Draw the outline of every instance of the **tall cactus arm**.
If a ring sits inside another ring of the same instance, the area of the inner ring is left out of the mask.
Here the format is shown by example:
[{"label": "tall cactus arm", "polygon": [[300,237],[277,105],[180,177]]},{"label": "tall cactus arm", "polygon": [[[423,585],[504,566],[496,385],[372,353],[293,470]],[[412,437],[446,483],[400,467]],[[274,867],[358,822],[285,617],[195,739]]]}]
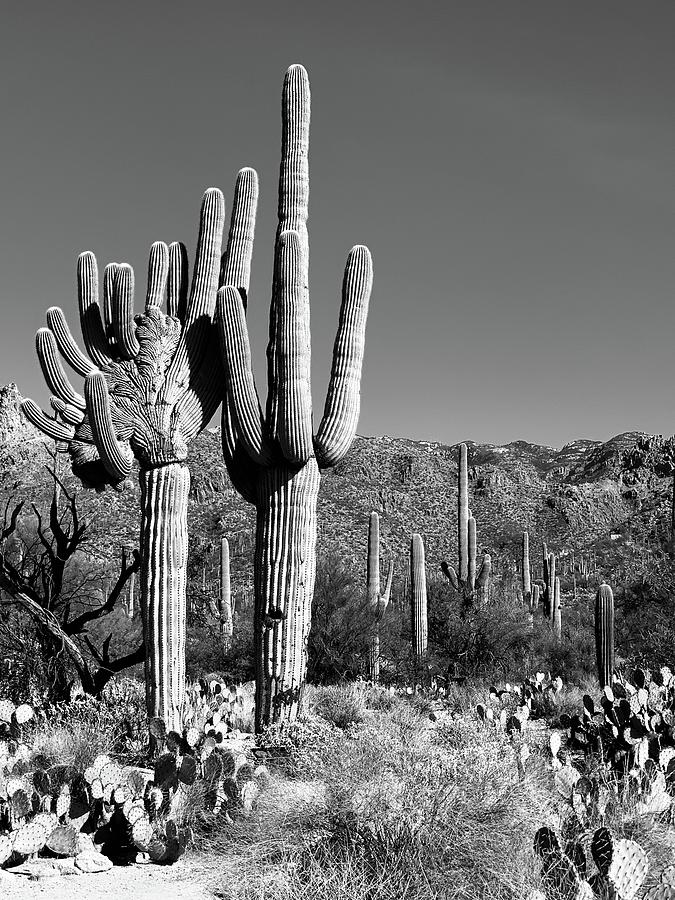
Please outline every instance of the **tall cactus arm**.
[{"label": "tall cactus arm", "polygon": [[81,328],[86,349],[92,361],[104,371],[108,368],[112,358],[101,314],[98,293],[98,271],[96,259],[92,252],[88,251],[81,254],[78,260],[77,272],[78,288],[78,298]]},{"label": "tall cactus arm", "polygon": [[287,461],[293,464],[305,464],[313,451],[312,407],[310,377],[311,361],[309,335],[309,305],[305,282],[305,268],[300,236],[294,231],[282,232],[279,238],[277,285],[278,308],[276,314],[277,329],[278,375],[275,385],[270,385],[270,390],[276,390],[278,398],[278,438],[283,453]]},{"label": "tall cactus arm", "polygon": [[390,601],[394,570],[394,561],[392,557],[390,561],[387,577],[385,585],[385,589],[381,596],[381,600],[382,612],[384,612]]},{"label": "tall cactus arm", "polygon": [[292,65],[285,74],[282,96],[282,147],[279,186],[278,227],[277,235],[286,230],[298,231],[303,252],[307,255],[308,244],[307,229],[309,194],[309,136],[311,105],[310,87],[307,72],[302,65]]},{"label": "tall cactus arm", "polygon": [[227,411],[225,402],[223,403],[221,419],[221,436],[223,455],[232,485],[245,501],[252,504],[256,503],[257,497],[256,485],[258,481],[259,467],[251,458],[235,432],[233,418]]},{"label": "tall cactus arm", "polygon": [[74,390],[60,362],[57,343],[49,328],[44,327],[39,329],[36,334],[36,351],[45,380],[51,391],[64,402],[83,410],[85,406],[84,398]]},{"label": "tall cactus arm", "polygon": [[173,242],[169,247],[169,268],[167,282],[167,311],[169,315],[178,318],[183,321],[187,302],[188,280],[188,262],[186,246],[180,242]]},{"label": "tall cactus arm", "polygon": [[[238,173],[235,185],[233,207],[226,249],[221,261],[220,286],[234,286],[240,295],[244,313],[247,308],[258,198],[258,176],[253,168],[244,168]],[[225,396],[223,401],[221,431],[223,438],[223,451],[226,464],[232,479],[237,479],[232,463],[235,457],[242,456],[242,446],[238,440],[232,396],[225,376]],[[261,411],[261,438],[263,433]],[[222,366],[227,373],[227,364]],[[244,446],[243,453],[249,453]]]},{"label": "tall cactus arm", "polygon": [[136,337],[134,319],[134,272],[129,264],[121,264],[116,269],[114,281],[114,291],[112,301],[112,321],[113,331],[119,352],[123,359],[131,360],[137,356],[140,346]]},{"label": "tall cactus arm", "polygon": [[58,307],[50,307],[46,313],[47,325],[55,337],[60,353],[76,373],[84,378],[95,370],[95,366],[81,351],[72,335],[63,311]]},{"label": "tall cactus arm", "polygon": [[[282,140],[279,182],[277,239],[285,230],[295,230],[299,235],[304,261],[304,291],[308,292],[308,263],[309,257],[307,227],[309,192],[309,167],[308,163],[311,99],[307,71],[300,65],[293,65],[286,72],[282,94]],[[277,391],[270,388],[278,382],[278,354],[277,341],[279,332],[276,319],[278,311],[278,301],[275,296],[276,287],[273,283],[268,352],[268,390],[266,424],[271,439],[277,438],[279,397]],[[276,241],[274,271],[278,271],[278,253],[281,245]],[[309,330],[309,314],[306,323]]]},{"label": "tall cactus arm", "polygon": [[85,418],[85,413],[80,409],[64,402],[62,399],[53,396],[49,398],[52,407],[60,416],[64,422],[70,425],[77,426],[81,425]]},{"label": "tall cactus arm", "polygon": [[459,580],[456,571],[454,567],[447,563],[447,561],[442,561],[441,568],[444,574],[450,582],[455,591],[459,591]]},{"label": "tall cactus arm", "polygon": [[240,439],[249,456],[253,461],[263,465],[269,461],[269,453],[264,440],[262,411],[255,384],[252,368],[251,354],[243,303],[240,293],[235,287],[230,286],[219,289],[217,320],[223,360],[226,368],[229,411],[234,420],[234,432]]},{"label": "tall cactus arm", "polygon": [[125,479],[130,474],[132,466],[132,455],[130,451],[119,444],[115,432],[110,407],[110,401],[107,384],[102,373],[94,373],[85,380],[85,395],[95,442],[102,462],[109,474],[120,481]]},{"label": "tall cactus arm", "polygon": [[233,208],[225,253],[222,258],[219,282],[220,286],[235,286],[243,293],[242,299],[246,310],[254,240],[259,187],[257,172],[251,168],[244,168],[238,173],[235,185]]},{"label": "tall cactus arm", "polygon": [[149,257],[145,311],[153,307],[162,307],[166,292],[169,268],[169,249],[166,243],[159,241],[152,244]]},{"label": "tall cactus arm", "polygon": [[103,318],[106,337],[110,346],[115,346],[116,341],[114,332],[113,321],[113,304],[114,288],[117,271],[119,267],[117,263],[110,263],[105,266],[103,281]]},{"label": "tall cactus arm", "polygon": [[348,451],[355,436],[360,410],[360,389],[367,317],[373,276],[371,254],[366,246],[355,246],[349,253],[344,275],[340,319],[334,347],[331,374],[323,417],[316,435],[314,445],[319,467],[329,467],[338,463]]},{"label": "tall cactus arm", "polygon": [[187,304],[181,338],[167,375],[161,399],[166,402],[188,389],[194,359],[202,359],[211,336],[212,321],[215,308],[224,221],[224,199],[221,191],[211,187],[204,194],[200,214],[200,223],[195,262],[189,299]]},{"label": "tall cactus arm", "polygon": [[74,429],[61,423],[57,420],[53,419],[43,412],[37,404],[31,398],[25,398],[21,404],[21,410],[29,421],[37,428],[49,437],[56,441],[69,442],[74,438]]},{"label": "tall cactus arm", "polygon": [[476,522],[474,517],[470,516],[468,520],[468,538],[467,542],[468,552],[468,568],[467,579],[470,591],[474,589],[476,578],[476,555],[477,551]]},{"label": "tall cactus arm", "polygon": [[[225,286],[234,286],[240,293],[244,301],[248,292],[258,191],[256,172],[251,169],[243,169],[238,174],[235,187],[227,246],[221,261],[221,277],[227,278]],[[210,338],[203,360],[195,378],[191,379],[189,390],[179,403],[183,423],[182,430],[188,441],[207,425],[221,400],[229,414],[231,404],[226,393],[226,367],[221,360],[217,333]],[[234,422],[227,424],[228,432],[235,433]]]}]

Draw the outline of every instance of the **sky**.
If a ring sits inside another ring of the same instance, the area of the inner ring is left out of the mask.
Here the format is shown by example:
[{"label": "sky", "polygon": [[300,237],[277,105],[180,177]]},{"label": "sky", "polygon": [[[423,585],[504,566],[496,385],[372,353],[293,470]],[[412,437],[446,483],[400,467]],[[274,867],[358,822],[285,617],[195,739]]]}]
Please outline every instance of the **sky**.
[{"label": "sky", "polygon": [[257,383],[263,393],[280,140],[280,100],[284,71],[295,62],[308,68],[312,92],[310,152],[310,282],[315,423],[323,412],[345,256],[353,244],[366,243],[373,253],[374,278],[366,340],[359,433],[455,443],[461,440],[500,443],[521,439],[558,447],[577,438],[605,439],[630,429],[671,435],[675,429],[675,16],[673,0],[486,0],[294,2],[192,2],[38,0],[3,5],[0,54],[0,383],[16,381],[22,394],[49,405],[33,345],[47,307],[60,304],[77,332],[75,265],[79,252],[93,249],[100,263],[130,261],[136,270],[138,310],[143,299],[148,249],[154,240],[183,240],[193,254],[201,195],[210,186],[222,187],[229,207],[236,172],[244,165],[257,168],[261,190],[248,312]]}]

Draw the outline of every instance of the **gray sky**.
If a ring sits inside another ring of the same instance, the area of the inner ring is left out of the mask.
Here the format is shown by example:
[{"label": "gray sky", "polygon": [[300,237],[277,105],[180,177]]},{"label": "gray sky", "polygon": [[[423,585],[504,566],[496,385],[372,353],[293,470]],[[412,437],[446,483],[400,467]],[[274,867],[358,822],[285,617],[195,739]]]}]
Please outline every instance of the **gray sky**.
[{"label": "gray sky", "polygon": [[258,382],[263,382],[280,137],[280,94],[285,68],[298,61],[308,68],[312,90],[310,237],[314,416],[321,414],[338,311],[342,267],[350,245],[366,242],[373,252],[375,277],[368,328],[359,432],[454,442],[527,440],[559,446],[578,437],[604,438],[633,429],[671,434],[675,429],[675,303],[675,4],[670,0],[492,0],[399,3],[389,0],[326,2],[73,2],[3,3],[0,36],[0,383],[15,380],[23,394],[48,402],[32,343],[49,305],[62,305],[75,327],[75,261],[82,249],[95,250],[101,267],[113,259],[135,265],[139,306],[144,289],[147,252],[153,240],[184,240],[193,253],[201,192],[211,185],[222,187],[229,202],[237,169],[248,164],[259,170],[261,190],[249,318]]}]

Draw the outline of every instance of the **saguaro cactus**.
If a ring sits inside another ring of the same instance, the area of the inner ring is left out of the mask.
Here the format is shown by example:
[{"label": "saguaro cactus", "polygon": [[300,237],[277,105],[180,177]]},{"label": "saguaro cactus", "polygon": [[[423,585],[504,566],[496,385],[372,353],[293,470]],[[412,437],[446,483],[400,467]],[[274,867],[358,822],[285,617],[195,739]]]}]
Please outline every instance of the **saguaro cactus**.
[{"label": "saguaro cactus", "polygon": [[554,608],[554,597],[557,560],[555,554],[548,552],[547,544],[543,543],[543,576],[544,586],[543,597],[544,613],[549,619],[553,624]]},{"label": "saguaro cactus", "polygon": [[268,396],[265,416],[260,405],[251,368],[251,357],[245,314],[248,295],[248,271],[227,269],[221,274],[218,319],[228,396],[223,406],[223,454],[232,480],[243,497],[256,506],[254,648],[256,672],[256,729],[277,720],[296,718],[306,669],[306,651],[316,567],[316,507],[321,468],[333,466],[346,455],[355,434],[360,406],[360,384],[367,313],[372,280],[372,263],[367,247],[355,246],[348,255],[342,290],[342,304],[323,419],[313,435],[312,418],[308,273],[308,155],[310,112],[309,82],[304,67],[295,65],[286,72],[282,101],[282,152],[268,351]]},{"label": "saguaro cactus", "polygon": [[368,538],[367,575],[367,599],[369,610],[373,619],[370,649],[370,678],[375,682],[379,681],[380,667],[380,625],[389,603],[393,576],[393,558],[390,562],[384,594],[381,590],[380,574],[379,517],[377,513],[373,511],[370,516]]},{"label": "saguaro cactus", "polygon": [[[129,580],[127,600],[125,610],[129,619],[133,619],[135,611],[135,571],[132,572]],[[129,546],[122,547],[123,566],[125,569],[133,558],[133,547]]]},{"label": "saguaro cactus", "polygon": [[491,567],[490,555],[484,554],[479,571],[476,566],[476,523],[469,508],[468,497],[468,479],[467,446],[463,442],[460,446],[460,453],[458,469],[458,545],[459,569],[457,570],[444,561],[441,565],[442,570],[456,591],[461,593],[465,606],[470,606],[474,603],[477,587],[478,589],[480,602],[485,602],[488,596]]},{"label": "saguaro cactus", "polygon": [[221,636],[225,648],[229,648],[233,633],[233,618],[231,594],[230,561],[229,543],[226,537],[221,537],[220,566],[219,618]]},{"label": "saguaro cactus", "polygon": [[411,607],[412,640],[413,650],[418,662],[422,661],[427,652],[428,643],[427,594],[424,545],[420,534],[413,534],[410,549],[410,585]]},{"label": "saguaro cactus", "polygon": [[611,587],[603,582],[598,589],[595,601],[595,634],[597,669],[601,687],[611,684],[614,667],[614,599]]},{"label": "saguaro cactus", "polygon": [[554,582],[553,601],[552,624],[554,634],[557,642],[560,643],[562,635],[561,606],[561,589],[560,578],[556,577]]},{"label": "saguaro cactus", "polygon": [[[88,357],[76,345],[61,309],[54,307],[47,311],[47,327],[37,331],[38,356],[61,421],[50,420],[30,399],[23,402],[24,413],[38,428],[70,449],[74,471],[86,481],[120,483],[131,473],[134,457],[140,466],[141,508],[140,548],[141,560],[140,589],[146,652],[146,691],[149,716],[163,718],[168,728],[179,729],[185,686],[185,619],[187,544],[187,509],[190,475],[186,462],[189,443],[209,421],[221,399],[220,369],[212,321],[215,309],[224,219],[224,200],[220,191],[212,188],[204,194],[191,290],[188,294],[187,252],[182,244],[155,243],[151,249],[144,314],[133,317],[133,271],[129,265],[110,264],[105,269],[101,304],[96,257],[84,252],[78,260],[78,289],[81,326]],[[243,266],[250,257],[249,235],[257,198],[257,180],[253,170],[242,170],[237,180],[228,247],[223,264]],[[58,352],[85,381],[83,397],[72,388],[60,363]],[[167,313],[161,308],[166,296]]]},{"label": "saguaro cactus", "polygon": [[523,600],[529,606],[531,606],[531,595],[532,591],[531,578],[531,572],[529,550],[529,534],[524,530],[522,538],[522,582]]}]

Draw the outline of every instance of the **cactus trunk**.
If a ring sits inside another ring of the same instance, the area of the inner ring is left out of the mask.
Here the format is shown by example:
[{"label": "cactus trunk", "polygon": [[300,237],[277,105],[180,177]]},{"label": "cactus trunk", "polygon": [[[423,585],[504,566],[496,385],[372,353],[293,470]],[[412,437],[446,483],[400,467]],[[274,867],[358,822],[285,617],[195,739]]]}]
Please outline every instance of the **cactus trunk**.
[{"label": "cactus trunk", "polygon": [[424,658],[427,652],[428,629],[427,620],[427,596],[424,545],[420,534],[414,534],[411,541],[410,558],[411,611],[412,619],[412,642],[416,660],[420,663]]},{"label": "cactus trunk", "polygon": [[384,592],[381,591],[380,568],[380,545],[379,516],[376,512],[372,512],[369,521],[367,567],[367,600],[369,611],[372,617],[372,623],[370,636],[369,669],[370,678],[375,682],[379,681],[380,667],[380,625],[390,600],[391,587],[393,575],[393,559],[390,565]]},{"label": "cactus trunk", "polygon": [[611,684],[614,667],[614,601],[612,588],[604,583],[599,586],[596,596],[595,607],[595,634],[598,677],[601,688]]},{"label": "cactus trunk", "polygon": [[162,718],[168,729],[182,731],[181,717],[185,690],[186,591],[187,556],[188,540],[187,515],[190,474],[186,465],[173,463],[140,472],[141,500],[141,602],[146,650],[145,673],[148,716]]},{"label": "cactus trunk", "polygon": [[529,533],[524,531],[522,541],[522,583],[523,597],[526,603],[530,604],[531,594],[531,574],[529,550]]},{"label": "cactus trunk", "polygon": [[557,643],[561,642],[562,633],[561,612],[561,591],[560,578],[556,576],[554,584],[553,609],[552,620],[553,630]]},{"label": "cactus trunk", "polygon": [[257,519],[256,525],[254,643],[256,682],[256,731],[269,723],[296,718],[300,699],[300,688],[305,678],[307,649],[316,566],[316,543],[317,525],[316,508],[320,476],[316,460],[312,458],[302,467],[276,466],[263,470],[258,486]]},{"label": "cactus trunk", "polygon": [[221,540],[220,573],[220,585],[219,608],[220,631],[224,648],[228,650],[233,632],[233,620],[231,595],[229,542],[224,536]]},{"label": "cactus trunk", "polygon": [[463,442],[460,446],[460,456],[458,470],[458,544],[459,568],[458,575],[460,581],[467,582],[469,574],[469,529],[468,482],[467,447]]}]

